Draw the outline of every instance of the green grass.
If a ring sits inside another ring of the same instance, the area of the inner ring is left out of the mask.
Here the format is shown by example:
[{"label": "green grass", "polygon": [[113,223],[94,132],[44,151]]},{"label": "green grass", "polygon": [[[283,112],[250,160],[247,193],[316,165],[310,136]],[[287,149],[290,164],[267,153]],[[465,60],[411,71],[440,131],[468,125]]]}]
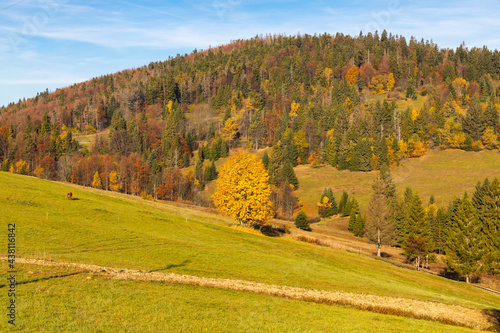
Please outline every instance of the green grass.
[{"label": "green grass", "polygon": [[[172,284],[104,279],[88,273],[59,268],[30,265],[21,265],[19,274],[17,318],[15,330],[4,319],[0,323],[0,331],[25,332],[365,332],[369,331],[388,332],[474,332],[468,329],[422,320],[378,314],[341,306],[319,304],[286,299],[265,295]],[[1,305],[6,303],[5,292],[0,295]]]},{"label": "green grass", "polygon": [[[417,272],[399,269],[360,255],[285,239],[278,239],[242,232],[229,227],[233,220],[200,211],[175,206],[171,204],[150,202],[139,198],[0,172],[0,189],[1,225],[16,222],[18,255],[24,257],[46,258],[60,261],[96,264],[106,266],[148,270],[159,270],[192,275],[240,279],[299,287],[342,291],[434,301],[480,309],[500,309],[500,299],[494,295],[465,284]],[[68,191],[72,191],[76,200],[70,201],[65,198]],[[0,254],[6,255],[6,246],[1,246]]]},{"label": "green grass", "polygon": [[[443,151],[429,151],[423,157],[403,160],[399,166],[391,168],[392,177],[397,188],[398,195],[402,196],[407,186],[419,192],[424,203],[427,204],[432,194],[436,198],[437,205],[445,207],[453,198],[461,196],[466,190],[471,196],[478,181],[483,181],[487,177],[491,180],[496,177],[500,177],[500,155],[498,151],[467,152],[459,150],[447,150]],[[340,171],[330,166],[315,168],[308,166],[299,166],[295,170],[300,183],[300,188],[297,192],[298,197],[303,203],[308,214],[317,216],[317,203],[325,187],[331,187],[338,201],[344,188],[349,194],[354,195],[364,210],[370,199],[373,184],[378,172],[360,172]]]}]

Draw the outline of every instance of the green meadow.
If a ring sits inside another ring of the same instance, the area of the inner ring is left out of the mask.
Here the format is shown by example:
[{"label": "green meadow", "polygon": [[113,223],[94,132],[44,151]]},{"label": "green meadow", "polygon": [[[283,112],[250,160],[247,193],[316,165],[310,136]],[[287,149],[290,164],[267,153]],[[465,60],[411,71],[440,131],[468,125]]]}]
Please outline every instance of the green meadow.
[{"label": "green meadow", "polygon": [[[490,151],[486,150],[479,152],[468,152],[460,150],[428,151],[423,157],[402,160],[399,166],[391,168],[392,177],[397,189],[398,195],[402,196],[407,186],[420,193],[423,203],[427,204],[433,194],[437,204],[443,207],[456,197],[462,196],[465,191],[472,194],[478,181],[483,182],[485,178],[493,179],[500,176],[500,155],[497,150]],[[363,210],[369,202],[372,191],[372,185],[378,174],[378,171],[366,172],[351,172],[347,170],[340,171],[328,165],[317,168],[305,165],[294,168],[300,183],[300,187],[297,194],[308,214],[317,216],[317,203],[325,187],[331,187],[338,201],[344,189],[357,199]]]},{"label": "green meadow", "polygon": [[[312,289],[335,290],[371,295],[389,296],[458,305],[480,310],[500,309],[500,297],[466,284],[419,272],[400,269],[358,254],[300,242],[285,237],[273,238],[233,229],[234,221],[202,210],[171,203],[147,201],[131,196],[0,172],[0,220],[7,235],[7,223],[16,223],[16,247],[18,257],[100,265],[111,267],[175,273],[209,277],[238,279]],[[240,292],[149,282],[107,280],[101,277],[87,278],[83,273],[59,277],[72,272],[58,272],[59,269],[19,265],[23,268],[18,277],[20,297],[19,321],[36,331],[41,327],[49,331],[113,331],[117,324],[112,322],[122,320],[126,331],[152,331],[164,322],[167,331],[331,331],[332,326],[339,331],[364,331],[373,327],[389,331],[419,331],[429,331],[430,326],[446,332],[447,326],[425,321],[364,312],[347,307],[323,305]],[[0,255],[6,256],[6,234],[0,243]],[[0,302],[7,302],[5,288],[0,297]],[[71,190],[74,200],[67,200],[66,195]]]}]

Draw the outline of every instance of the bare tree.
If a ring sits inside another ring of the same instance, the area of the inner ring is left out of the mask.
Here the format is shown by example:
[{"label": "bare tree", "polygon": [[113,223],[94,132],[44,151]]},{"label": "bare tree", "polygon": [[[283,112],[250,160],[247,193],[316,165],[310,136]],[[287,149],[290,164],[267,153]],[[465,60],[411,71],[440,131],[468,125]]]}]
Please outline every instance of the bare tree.
[{"label": "bare tree", "polygon": [[390,218],[390,211],[387,198],[384,193],[385,189],[383,178],[378,177],[373,186],[374,191],[367,210],[365,234],[371,241],[376,242],[378,246],[377,251],[377,256],[381,257],[381,244],[390,244],[394,230],[394,226]]}]

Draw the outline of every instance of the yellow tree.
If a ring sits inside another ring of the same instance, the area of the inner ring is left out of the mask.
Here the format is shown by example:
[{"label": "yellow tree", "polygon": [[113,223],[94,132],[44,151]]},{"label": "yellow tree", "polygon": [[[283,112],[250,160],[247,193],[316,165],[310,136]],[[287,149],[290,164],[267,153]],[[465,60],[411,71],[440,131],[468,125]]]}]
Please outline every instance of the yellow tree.
[{"label": "yellow tree", "polygon": [[389,91],[387,92],[392,91],[393,87],[394,89],[395,81],[393,73],[390,73],[387,78],[386,81],[386,90]]},{"label": "yellow tree", "polygon": [[237,125],[235,124],[231,118],[228,118],[225,123],[224,126],[221,131],[221,136],[224,141],[229,142],[229,143],[233,141],[237,134],[238,128],[237,130]]},{"label": "yellow tree", "polygon": [[294,102],[292,102],[291,105],[291,110],[289,114],[290,117],[294,117],[298,116],[300,108],[300,103]]},{"label": "yellow tree", "polygon": [[92,186],[97,188],[101,188],[102,186],[101,178],[98,172],[99,171],[96,171],[93,177]]},{"label": "yellow tree", "polygon": [[347,72],[345,77],[347,82],[351,86],[356,83],[358,76],[359,72],[359,68],[355,66],[352,66]]},{"label": "yellow tree", "polygon": [[120,176],[118,172],[114,170],[112,170],[109,174],[109,188],[114,191],[116,191],[120,190],[120,186],[121,187],[119,182]]},{"label": "yellow tree", "polygon": [[230,157],[222,166],[219,172],[216,191],[213,196],[214,203],[218,211],[237,220],[241,223],[259,224],[263,224],[274,215],[272,204],[270,200],[271,189],[268,182],[269,178],[268,174],[261,160],[256,156],[246,152],[238,152],[237,154]]},{"label": "yellow tree", "polygon": [[452,83],[452,85],[456,93],[458,99],[460,99],[463,95],[467,88],[468,84],[466,80],[460,77],[458,78],[456,78]]}]

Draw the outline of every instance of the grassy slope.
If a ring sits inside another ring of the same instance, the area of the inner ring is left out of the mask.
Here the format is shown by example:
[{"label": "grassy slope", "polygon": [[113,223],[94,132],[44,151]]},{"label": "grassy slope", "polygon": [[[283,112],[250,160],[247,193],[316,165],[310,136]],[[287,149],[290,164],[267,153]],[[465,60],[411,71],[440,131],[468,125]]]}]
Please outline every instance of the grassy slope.
[{"label": "grassy slope", "polygon": [[[425,205],[433,194],[439,206],[445,206],[455,197],[461,196],[465,190],[471,195],[478,181],[483,181],[487,176],[491,180],[496,177],[500,177],[500,154],[496,151],[467,152],[459,150],[448,150],[444,151],[430,152],[420,158],[403,160],[400,165],[391,170],[398,194],[402,195],[406,187],[410,187],[415,191],[419,192]],[[304,204],[305,210],[312,215],[317,215],[317,203],[322,192],[325,187],[332,187],[334,194],[338,200],[344,189],[355,196],[363,208],[367,205],[371,195],[371,186],[377,176],[377,172],[361,172],[339,171],[329,166],[314,168],[307,166],[299,166],[295,170],[300,182],[301,187],[297,192],[299,198]]]},{"label": "grassy slope", "polygon": [[[17,326],[14,331],[3,319],[0,323],[0,331],[29,332],[245,332],[363,332],[371,330],[379,332],[474,332],[471,330],[433,322],[373,313],[340,306],[335,306],[305,302],[249,293],[163,283],[112,280],[96,277],[91,274],[59,268],[50,268],[31,265],[22,265],[18,278],[25,283],[18,286],[19,296]],[[5,305],[4,292],[0,297],[1,303]]]},{"label": "grassy slope", "polygon": [[[401,297],[442,302],[480,309],[500,308],[500,301],[498,297],[464,284],[416,272],[397,269],[392,266],[359,255],[284,239],[275,239],[243,232],[227,227],[233,221],[219,216],[166,204],[150,202],[133,197],[4,173],[0,173],[0,200],[2,225],[15,220],[18,232],[17,243],[19,256],[39,257],[70,262],[93,263],[105,266],[168,271],[193,275],[242,279],[261,282],[301,287]],[[71,191],[78,200],[67,201],[65,193]],[[1,254],[5,254],[5,246],[1,246]]]}]

